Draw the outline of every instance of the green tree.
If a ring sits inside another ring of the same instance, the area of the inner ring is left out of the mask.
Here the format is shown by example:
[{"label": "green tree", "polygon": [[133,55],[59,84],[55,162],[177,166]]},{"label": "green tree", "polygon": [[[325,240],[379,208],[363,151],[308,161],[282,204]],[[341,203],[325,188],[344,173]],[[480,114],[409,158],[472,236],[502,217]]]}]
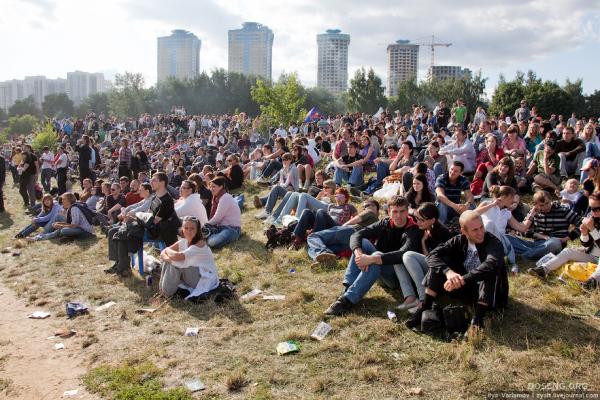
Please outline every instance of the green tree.
[{"label": "green tree", "polygon": [[15,102],[9,109],[9,116],[29,115],[33,115],[40,116],[41,112],[35,103],[33,96],[30,96],[24,99],[15,101]]},{"label": "green tree", "polygon": [[22,115],[20,116],[14,116],[9,118],[8,122],[8,126],[6,132],[9,136],[26,135],[30,134],[39,124],[39,120],[36,116],[30,115]]},{"label": "green tree", "polygon": [[57,94],[51,94],[45,96],[42,105],[43,114],[47,117],[59,117],[72,116],[74,109],[73,101],[64,93],[59,93]]},{"label": "green tree", "polygon": [[[79,108],[79,115],[84,116],[87,112],[92,111],[96,113],[96,115],[105,114],[105,115],[109,114],[109,97],[107,93],[95,93],[86,98]],[[83,112],[83,114],[80,113]]]},{"label": "green tree", "polygon": [[583,115],[592,117],[596,117],[600,115],[600,90],[596,90],[595,92],[587,96],[586,96],[585,100],[586,104],[585,109]]},{"label": "green tree", "polygon": [[348,110],[354,112],[362,112],[375,113],[379,107],[387,107],[387,99],[384,94],[384,88],[381,80],[374,72],[372,68],[367,72],[362,68],[355,72],[354,78],[350,81],[350,87],[348,95]]},{"label": "green tree", "polygon": [[306,100],[304,106],[307,110],[311,109],[312,107],[316,107],[320,113],[326,116],[342,114],[346,111],[345,103],[340,95],[335,95],[328,91],[326,88],[314,87],[306,89]]},{"label": "green tree", "polygon": [[128,117],[137,116],[145,112],[148,108],[146,101],[150,100],[149,95],[144,88],[144,79],[141,73],[134,73],[126,72],[123,74],[117,74],[115,78],[115,84],[113,89],[110,93],[108,103],[110,112],[119,117]]},{"label": "green tree", "polygon": [[299,122],[307,112],[303,107],[307,96],[303,92],[303,88],[298,81],[296,74],[290,75],[282,75],[277,83],[272,84],[264,82],[262,79],[258,79],[255,86],[253,86],[251,91],[252,97],[260,106],[261,113],[268,117],[275,123],[281,123],[286,126],[293,122]]},{"label": "green tree", "polygon": [[52,151],[56,150],[57,143],[59,139],[58,134],[54,130],[53,126],[49,121],[40,127],[36,130],[34,138],[32,142],[32,147],[37,151],[42,151],[45,146],[48,146]]}]

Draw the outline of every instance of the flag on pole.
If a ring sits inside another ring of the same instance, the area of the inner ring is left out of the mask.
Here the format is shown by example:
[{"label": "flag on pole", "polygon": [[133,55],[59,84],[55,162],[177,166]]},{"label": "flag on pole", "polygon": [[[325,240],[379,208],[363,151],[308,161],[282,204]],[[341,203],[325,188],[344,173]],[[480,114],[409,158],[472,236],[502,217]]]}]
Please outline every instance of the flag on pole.
[{"label": "flag on pole", "polygon": [[322,117],[321,116],[316,107],[313,107],[307,114],[305,118],[304,122],[309,122],[320,119]]}]

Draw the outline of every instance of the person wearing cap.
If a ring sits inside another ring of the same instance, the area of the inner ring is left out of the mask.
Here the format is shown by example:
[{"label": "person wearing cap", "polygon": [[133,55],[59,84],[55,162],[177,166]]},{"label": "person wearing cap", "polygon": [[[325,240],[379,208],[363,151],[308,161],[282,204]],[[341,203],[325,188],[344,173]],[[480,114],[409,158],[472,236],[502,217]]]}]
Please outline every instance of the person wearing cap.
[{"label": "person wearing cap", "polygon": [[534,182],[533,187],[534,191],[541,190],[547,190],[559,196],[560,190],[560,159],[555,150],[556,148],[556,141],[553,139],[546,139],[544,143],[544,149],[535,153],[534,158],[529,167],[527,175],[533,178]]},{"label": "person wearing cap", "polygon": [[579,176],[582,165],[586,154],[585,151],[585,144],[580,139],[575,137],[575,130],[571,127],[566,127],[562,133],[563,139],[558,141],[556,147],[556,151],[560,159],[560,173],[561,177],[565,177],[573,175]]}]

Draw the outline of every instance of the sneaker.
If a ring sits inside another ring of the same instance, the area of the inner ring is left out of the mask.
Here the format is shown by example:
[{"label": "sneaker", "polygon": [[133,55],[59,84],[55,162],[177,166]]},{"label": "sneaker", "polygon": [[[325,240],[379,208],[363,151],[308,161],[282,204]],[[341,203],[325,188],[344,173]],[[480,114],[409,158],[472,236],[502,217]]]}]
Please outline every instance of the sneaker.
[{"label": "sneaker", "polygon": [[104,269],[104,272],[108,274],[116,274],[118,273],[117,269],[117,265],[116,264],[111,267],[107,269]]},{"label": "sneaker", "polygon": [[535,276],[542,279],[546,278],[546,274],[545,270],[541,267],[533,267],[535,268],[530,268],[528,271],[529,275]]},{"label": "sneaker", "polygon": [[405,322],[405,326],[409,329],[419,329],[421,326],[422,317],[423,311],[424,311],[422,307],[418,307],[415,311],[413,315],[406,321]]},{"label": "sneaker", "polygon": [[581,284],[582,289],[586,290],[591,291],[598,288],[598,282],[593,278],[591,278]]},{"label": "sneaker", "polygon": [[321,264],[331,264],[337,261],[337,257],[336,255],[332,253],[324,252],[325,253],[321,253],[316,256],[316,261]]},{"label": "sneaker", "polygon": [[260,200],[259,196],[255,195],[253,198],[254,207],[257,209],[259,209],[263,207],[262,202]]},{"label": "sneaker", "polygon": [[256,214],[255,217],[258,219],[265,219],[271,215],[265,210],[262,210],[262,211]]},{"label": "sneaker", "polygon": [[349,300],[342,296],[335,301],[324,313],[326,315],[335,316],[339,316],[349,312],[353,305]]}]

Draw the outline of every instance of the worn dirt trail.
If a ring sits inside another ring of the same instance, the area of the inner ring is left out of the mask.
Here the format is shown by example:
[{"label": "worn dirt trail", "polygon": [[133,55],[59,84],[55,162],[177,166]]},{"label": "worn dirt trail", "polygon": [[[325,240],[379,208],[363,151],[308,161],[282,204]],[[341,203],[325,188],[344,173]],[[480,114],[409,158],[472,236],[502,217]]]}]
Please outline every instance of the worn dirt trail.
[{"label": "worn dirt trail", "polygon": [[[29,400],[54,399],[62,399],[64,391],[78,389],[78,394],[68,398],[75,399],[97,399],[97,397],[86,392],[79,379],[86,371],[81,353],[81,339],[76,336],[64,339],[58,338],[51,340],[47,338],[66,326],[65,319],[52,316],[42,320],[30,319],[26,316],[43,307],[36,308],[27,306],[22,300],[18,299],[10,289],[0,282],[0,338],[0,379],[9,380],[8,388],[0,392],[0,398]],[[65,349],[55,350],[54,345],[63,342]]]}]

